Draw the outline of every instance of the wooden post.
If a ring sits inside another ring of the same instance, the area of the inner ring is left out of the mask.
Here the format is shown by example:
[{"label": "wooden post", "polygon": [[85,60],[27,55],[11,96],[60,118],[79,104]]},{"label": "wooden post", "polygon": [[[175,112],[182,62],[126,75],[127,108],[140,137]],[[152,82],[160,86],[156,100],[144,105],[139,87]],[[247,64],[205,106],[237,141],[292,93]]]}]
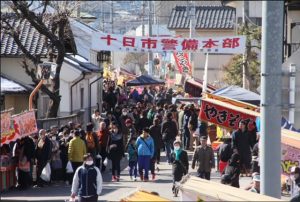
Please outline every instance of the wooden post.
[{"label": "wooden post", "polygon": [[37,86],[35,88],[31,93],[29,99],[29,111],[33,109],[33,98],[34,96],[38,91],[41,87],[43,83],[43,81],[45,80],[41,79]]}]

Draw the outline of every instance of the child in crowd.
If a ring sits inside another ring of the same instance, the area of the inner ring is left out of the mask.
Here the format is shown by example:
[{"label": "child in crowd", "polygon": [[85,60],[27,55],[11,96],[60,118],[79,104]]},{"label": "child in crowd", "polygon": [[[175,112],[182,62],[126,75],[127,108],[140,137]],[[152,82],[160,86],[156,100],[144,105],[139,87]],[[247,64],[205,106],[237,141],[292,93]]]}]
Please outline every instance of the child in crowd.
[{"label": "child in crowd", "polygon": [[[135,142],[136,142],[136,137],[132,137],[129,141],[128,145],[127,146],[128,157],[129,167],[130,168],[129,171],[130,179],[136,181],[137,181],[137,160],[138,162],[137,150]],[[133,173],[134,175],[134,180],[133,177]]]}]

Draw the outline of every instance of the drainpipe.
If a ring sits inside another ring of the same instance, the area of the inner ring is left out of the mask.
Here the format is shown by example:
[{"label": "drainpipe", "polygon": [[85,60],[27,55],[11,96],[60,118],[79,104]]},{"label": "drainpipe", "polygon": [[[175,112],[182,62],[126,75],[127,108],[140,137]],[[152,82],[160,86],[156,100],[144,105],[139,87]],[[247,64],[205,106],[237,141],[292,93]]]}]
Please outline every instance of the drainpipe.
[{"label": "drainpipe", "polygon": [[71,86],[71,114],[73,114],[73,87],[76,85],[85,78],[86,73],[84,72],[83,71],[82,77],[77,81],[73,84]]},{"label": "drainpipe", "polygon": [[296,81],[296,65],[294,64],[290,64],[290,75],[289,92],[289,122],[292,124],[294,124],[295,116],[295,103]]},{"label": "drainpipe", "polygon": [[[89,117],[90,123],[92,121],[91,114],[91,88],[92,84],[98,81],[103,78],[103,77],[102,73],[101,76],[89,84]],[[99,108],[99,104],[97,103],[98,104],[98,108]]]}]

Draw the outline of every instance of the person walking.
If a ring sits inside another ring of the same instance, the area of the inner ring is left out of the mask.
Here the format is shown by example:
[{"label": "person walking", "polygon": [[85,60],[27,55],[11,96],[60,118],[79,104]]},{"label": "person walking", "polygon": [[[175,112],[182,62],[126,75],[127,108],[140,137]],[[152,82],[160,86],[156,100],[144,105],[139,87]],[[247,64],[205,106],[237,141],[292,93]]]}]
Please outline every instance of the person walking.
[{"label": "person walking", "polygon": [[179,108],[178,119],[178,126],[180,137],[181,142],[183,138],[182,139],[183,135],[183,124],[184,110],[185,104],[181,104]]},{"label": "person walking", "polygon": [[92,115],[92,121],[94,126],[94,130],[96,133],[99,129],[99,124],[101,119],[100,112],[97,108]]},{"label": "person walking", "polygon": [[50,160],[51,158],[51,144],[50,140],[46,135],[46,131],[45,129],[41,129],[39,132],[39,138],[36,146],[35,153],[36,160],[37,178],[37,185],[34,187],[42,187],[44,183],[44,181],[40,178],[43,169]]},{"label": "person walking", "polygon": [[[72,165],[72,167],[74,171],[77,170],[78,167],[82,165],[83,161],[83,157],[86,153],[86,145],[82,139],[80,137],[80,132],[77,130],[75,130],[73,139],[70,141],[68,151],[68,158]],[[73,179],[74,173],[73,174],[73,175],[71,179]]]},{"label": "person walking", "polygon": [[169,113],[167,113],[166,119],[162,124],[162,130],[161,128],[162,138],[163,142],[164,142],[167,159],[167,161],[170,165],[171,163],[170,155],[173,149],[173,143],[175,140],[178,133],[178,129],[176,123],[171,119],[173,119],[172,114],[170,111]]},{"label": "person walking", "polygon": [[[138,160],[136,144],[136,137],[132,137],[129,141],[128,146],[127,144],[128,160],[129,171],[130,179],[136,181],[137,181],[137,164]],[[134,174],[134,179],[133,177]]]},{"label": "person walking", "polygon": [[58,142],[56,134],[51,134],[52,151],[51,158],[51,180],[54,182],[56,182],[60,180],[62,176],[62,162],[60,156],[59,142]]},{"label": "person walking", "polygon": [[149,128],[150,130],[150,136],[153,138],[155,150],[154,156],[157,164],[161,163],[160,162],[160,158],[161,154],[160,153],[163,142],[162,137],[161,131],[161,127],[160,120],[157,118],[155,118],[153,122],[153,125]]},{"label": "person walking", "polygon": [[97,167],[95,165],[93,159],[92,154],[88,153],[86,154],[85,154],[83,158],[84,162],[81,166],[76,169],[73,180],[71,192],[71,198],[74,202],[75,200],[76,195],[78,195],[78,201],[81,202],[96,202],[98,201],[98,197],[101,193],[102,191],[103,181],[101,173]]},{"label": "person walking", "polygon": [[[154,154],[154,143],[152,138],[149,133],[150,131],[148,127],[147,127],[143,129],[143,133],[138,137],[136,143],[138,151],[138,161],[139,173],[141,180],[147,182],[149,179],[148,174],[150,166],[150,161]],[[145,171],[143,175],[143,170]]]},{"label": "person walking", "polygon": [[112,164],[112,181],[119,181],[120,179],[121,168],[120,167],[120,162],[124,155],[124,150],[123,139],[121,130],[116,122],[112,122],[111,127],[110,135],[108,139],[108,144],[107,148],[108,158],[111,160]]},{"label": "person walking", "polygon": [[218,151],[218,155],[220,159],[219,166],[219,172],[222,174],[229,161],[231,157],[233,152],[232,150],[231,143],[231,139],[229,138],[224,138],[224,142],[219,146]]},{"label": "person walking", "polygon": [[233,150],[237,150],[240,155],[241,159],[240,161],[241,167],[241,172],[242,174],[246,174],[246,176],[251,176],[249,172],[251,167],[251,153],[250,144],[251,146],[249,135],[247,128],[247,124],[245,121],[241,121],[239,124],[239,129],[235,130],[232,134],[232,146]]},{"label": "person walking", "polygon": [[130,140],[132,138],[137,138],[137,132],[133,125],[133,123],[132,119],[128,118],[125,122],[125,126],[127,127],[128,131],[128,140]]},{"label": "person walking", "polygon": [[187,152],[182,149],[182,145],[180,140],[175,140],[173,144],[174,146],[174,150],[171,154],[172,170],[173,181],[173,185],[172,189],[174,196],[177,196],[177,191],[175,188],[175,183],[181,181],[182,177],[187,174],[188,174],[189,165],[188,156]]},{"label": "person walking", "polygon": [[201,145],[196,148],[193,155],[192,162],[192,169],[195,169],[195,163],[198,162],[198,167],[197,171],[198,173],[198,177],[205,179],[210,180],[211,169],[215,167],[215,162],[213,149],[209,146],[207,144],[207,138],[206,136],[202,136],[200,139]]},{"label": "person walking", "polygon": [[100,122],[98,134],[99,145],[100,149],[100,154],[102,158],[101,172],[103,173],[105,171],[106,167],[106,165],[104,165],[104,162],[107,157],[107,144],[109,136],[109,131],[105,122]]},{"label": "person walking", "polygon": [[99,143],[97,135],[94,131],[93,133],[93,123],[89,122],[86,126],[86,130],[85,141],[87,149],[87,153],[88,153],[92,154],[94,159],[96,159],[96,157],[99,153]]},{"label": "person walking", "polygon": [[189,128],[189,123],[191,119],[191,112],[188,106],[186,106],[184,111],[183,122],[183,137],[184,145],[183,145],[185,150],[189,150],[190,144],[190,140],[191,136]]},{"label": "person walking", "polygon": [[229,182],[227,183],[226,184],[230,184],[232,186],[238,188],[240,188],[239,182],[240,168],[240,164],[239,166],[240,161],[240,157],[238,153],[234,153],[231,157],[229,161],[229,163],[226,167],[221,178],[221,183],[225,184],[226,183],[224,182],[224,178],[230,179],[229,180]]},{"label": "person walking", "polygon": [[66,128],[63,131],[63,137],[60,138],[59,143],[60,156],[62,163],[62,180],[67,184],[65,185],[69,185],[70,182],[71,184],[72,179],[70,178],[70,174],[66,172],[66,168],[68,161],[68,154],[69,142],[71,141],[72,137],[69,136],[70,131],[68,130],[70,129]]}]

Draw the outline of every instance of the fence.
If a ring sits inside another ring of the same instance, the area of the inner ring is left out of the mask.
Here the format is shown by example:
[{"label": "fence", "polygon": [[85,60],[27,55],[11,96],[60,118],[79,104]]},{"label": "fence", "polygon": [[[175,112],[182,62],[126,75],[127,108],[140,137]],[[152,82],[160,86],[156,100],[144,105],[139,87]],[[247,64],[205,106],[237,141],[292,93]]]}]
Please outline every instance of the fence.
[{"label": "fence", "polygon": [[69,124],[67,123],[71,121],[74,123],[84,123],[85,121],[85,111],[80,111],[75,114],[67,116],[54,118],[42,119],[37,119],[37,125],[39,129],[48,129],[53,125],[55,125],[59,127],[62,125],[64,125]]}]

